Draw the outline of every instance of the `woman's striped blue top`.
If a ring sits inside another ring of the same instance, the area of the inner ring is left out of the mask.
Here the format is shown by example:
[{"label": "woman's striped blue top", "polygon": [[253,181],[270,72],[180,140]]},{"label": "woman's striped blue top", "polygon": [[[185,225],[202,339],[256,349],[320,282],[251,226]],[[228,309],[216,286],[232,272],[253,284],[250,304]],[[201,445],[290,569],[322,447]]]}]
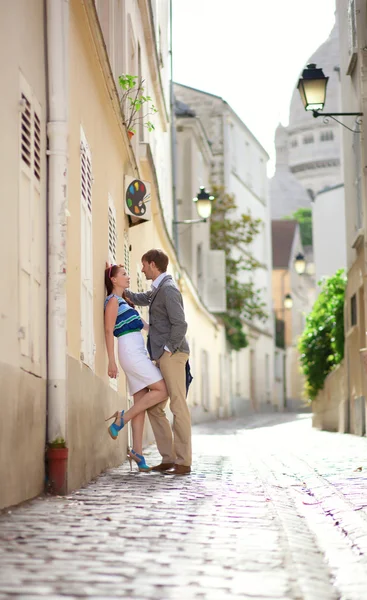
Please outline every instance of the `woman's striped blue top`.
[{"label": "woman's striped blue top", "polygon": [[133,332],[141,331],[144,326],[143,322],[137,310],[133,308],[122,298],[114,294],[111,294],[105,298],[104,308],[105,310],[109,300],[114,296],[118,301],[118,312],[113,334],[117,337]]}]

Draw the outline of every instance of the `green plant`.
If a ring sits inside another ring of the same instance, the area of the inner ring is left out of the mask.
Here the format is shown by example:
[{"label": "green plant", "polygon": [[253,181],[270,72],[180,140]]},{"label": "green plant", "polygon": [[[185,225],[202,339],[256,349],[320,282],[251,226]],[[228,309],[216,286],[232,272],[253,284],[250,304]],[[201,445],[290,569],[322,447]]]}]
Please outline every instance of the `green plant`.
[{"label": "green plant", "polygon": [[299,223],[300,229],[301,239],[303,246],[312,246],[313,241],[312,234],[312,210],[309,208],[300,208],[291,215],[283,218],[288,219],[295,220]]},{"label": "green plant", "polygon": [[212,206],[211,227],[210,231],[211,237],[211,248],[224,250],[226,258],[226,282],[227,312],[220,315],[225,325],[227,338],[234,350],[240,350],[248,345],[246,335],[243,329],[244,321],[256,319],[265,321],[268,316],[265,311],[265,306],[261,298],[261,290],[256,289],[254,284],[250,279],[246,282],[240,281],[240,275],[245,272],[250,273],[259,268],[265,268],[254,256],[251,251],[251,246],[254,239],[261,231],[262,223],[260,219],[255,219],[248,213],[238,214],[238,209],[233,195],[226,194],[223,187],[212,186],[213,194],[215,198]]},{"label": "green plant", "polygon": [[343,270],[338,270],[335,274],[319,283],[322,289],[315,303],[311,312],[306,319],[306,326],[299,340],[298,348],[300,353],[300,360],[302,371],[306,378],[305,393],[308,399],[313,400],[317,397],[318,392],[323,389],[324,383],[327,376],[341,361],[344,356],[344,300],[346,284],[346,278]]},{"label": "green plant", "polygon": [[[140,79],[136,76],[126,74],[126,75],[119,75],[119,84],[122,91],[120,102],[121,108],[125,119],[124,123],[128,131],[135,133],[134,125],[143,120],[148,116],[158,112],[154,105],[150,96],[144,95],[144,89],[143,85],[145,80]],[[154,124],[150,121],[144,122],[144,125],[149,131],[153,131],[155,129]],[[139,114],[142,109],[147,109],[146,114]]]},{"label": "green plant", "polygon": [[48,448],[66,448],[66,443],[65,439],[61,437],[57,437],[56,439],[51,442],[50,442],[47,444]]}]

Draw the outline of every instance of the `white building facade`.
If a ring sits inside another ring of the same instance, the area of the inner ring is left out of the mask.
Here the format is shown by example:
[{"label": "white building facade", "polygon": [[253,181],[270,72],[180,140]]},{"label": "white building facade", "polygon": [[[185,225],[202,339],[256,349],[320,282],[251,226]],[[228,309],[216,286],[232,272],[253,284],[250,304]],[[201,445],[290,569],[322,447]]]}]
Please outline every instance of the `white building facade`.
[{"label": "white building facade", "polygon": [[[273,403],[274,359],[274,330],[272,314],[270,218],[267,191],[266,167],[268,156],[265,150],[231,108],[222,98],[185,86],[175,84],[174,91],[176,98],[189,106],[200,119],[210,141],[213,155],[211,174],[212,183],[223,187],[227,193],[234,195],[238,214],[250,212],[252,217],[261,219],[262,225],[261,233],[255,238],[251,250],[257,260],[265,266],[250,274],[256,289],[262,290],[262,299],[269,317],[266,323],[248,322],[245,327],[249,342],[248,348],[232,354],[233,405],[237,414],[250,409],[260,410]],[[248,281],[243,274],[243,281]]]}]

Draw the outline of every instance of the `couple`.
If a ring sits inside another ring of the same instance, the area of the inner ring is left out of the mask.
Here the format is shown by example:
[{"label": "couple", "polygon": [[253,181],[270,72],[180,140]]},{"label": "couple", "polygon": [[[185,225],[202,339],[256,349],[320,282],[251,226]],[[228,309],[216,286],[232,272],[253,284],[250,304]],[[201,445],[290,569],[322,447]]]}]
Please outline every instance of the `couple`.
[{"label": "couple", "polygon": [[[116,379],[118,372],[114,352],[114,337],[118,337],[118,350],[119,362],[126,375],[130,393],[134,399],[134,405],[127,412],[117,411],[110,419],[115,418],[114,423],[108,428],[112,438],[116,439],[120,430],[132,419],[133,447],[129,453],[130,466],[132,459],[136,462],[140,471],[159,471],[177,475],[185,475],[191,473],[191,422],[189,410],[186,401],[186,366],[189,356],[189,347],[185,337],[187,329],[183,307],[182,297],[170,275],[166,273],[169,260],[167,255],[159,249],[152,249],[142,256],[142,271],[148,280],[152,280],[152,290],[144,293],[133,293],[128,290],[130,280],[123,265],[111,265],[105,272],[105,282],[107,293],[105,301],[105,334],[108,357],[108,376]],[[146,410],[147,410],[159,452],[163,458],[161,464],[151,468],[147,466],[142,451],[143,430]],[[133,305],[149,306],[149,325],[145,323]],[[172,430],[164,409],[170,396],[170,407],[173,414],[173,426]],[[147,354],[141,332],[143,328],[148,330],[148,350],[151,358],[157,366],[152,363]]]}]

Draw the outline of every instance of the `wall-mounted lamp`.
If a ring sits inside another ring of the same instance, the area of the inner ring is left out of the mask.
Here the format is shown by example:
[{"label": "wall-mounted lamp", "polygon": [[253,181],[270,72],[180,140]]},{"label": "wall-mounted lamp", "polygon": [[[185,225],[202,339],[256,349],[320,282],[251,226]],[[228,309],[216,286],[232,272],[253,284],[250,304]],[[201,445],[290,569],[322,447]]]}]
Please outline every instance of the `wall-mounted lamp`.
[{"label": "wall-mounted lamp", "polygon": [[324,107],[326,96],[326,90],[329,77],[326,78],[321,68],[317,68],[313,63],[306,66],[298,83],[297,88],[300,94],[302,102],[306,111],[311,111],[314,117],[316,118],[321,116],[326,117],[325,122],[328,122],[326,118],[331,118],[354,133],[360,133],[360,131],[352,129],[334,117],[337,116],[351,116],[362,117],[364,113],[324,113],[320,112]]},{"label": "wall-mounted lamp", "polygon": [[294,266],[297,273],[297,274],[301,275],[305,273],[306,269],[306,262],[305,258],[303,254],[299,252],[296,256],[294,262]]},{"label": "wall-mounted lamp", "polygon": [[210,218],[212,210],[212,203],[215,198],[206,191],[204,186],[200,186],[200,190],[196,197],[192,199],[195,204],[196,202],[196,208],[200,219],[188,219],[180,221],[173,221],[174,224],[193,224],[202,222],[206,222],[208,218]]},{"label": "wall-mounted lamp", "polygon": [[285,310],[286,309],[291,309],[293,306],[293,300],[291,294],[289,294],[289,293],[285,295],[284,298],[283,302]]}]

